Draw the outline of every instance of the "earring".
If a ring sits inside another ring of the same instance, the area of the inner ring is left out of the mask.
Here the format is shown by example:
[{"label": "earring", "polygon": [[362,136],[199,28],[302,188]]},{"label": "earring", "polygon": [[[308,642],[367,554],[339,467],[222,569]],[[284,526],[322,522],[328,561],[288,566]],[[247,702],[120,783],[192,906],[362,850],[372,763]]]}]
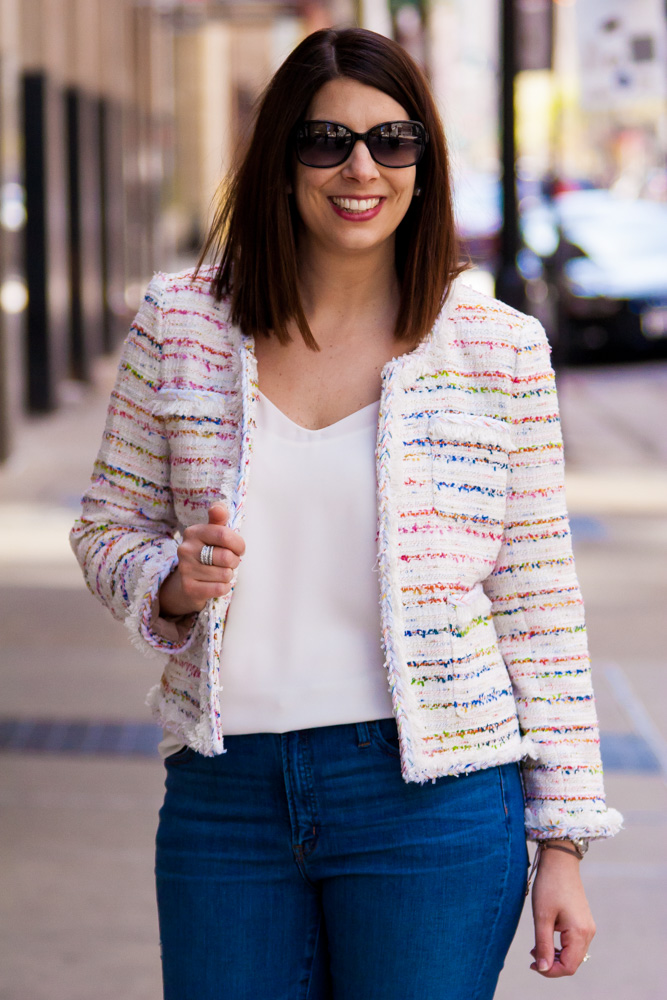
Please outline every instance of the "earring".
[{"label": "earring", "polygon": [[417,197],[421,195],[422,190],[420,185],[415,185],[414,191],[413,194],[414,197]]}]

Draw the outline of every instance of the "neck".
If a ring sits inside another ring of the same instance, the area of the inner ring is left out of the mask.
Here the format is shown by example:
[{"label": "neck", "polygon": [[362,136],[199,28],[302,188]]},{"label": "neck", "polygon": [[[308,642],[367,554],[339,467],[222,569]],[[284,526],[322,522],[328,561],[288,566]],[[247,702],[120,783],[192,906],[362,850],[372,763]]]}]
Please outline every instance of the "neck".
[{"label": "neck", "polygon": [[368,252],[343,254],[320,247],[313,248],[306,239],[300,246],[298,255],[299,287],[306,316],[312,328],[323,324],[331,330],[339,330],[342,337],[349,327],[358,328],[360,319],[366,318],[385,326],[390,321],[392,331],[400,300],[400,289],[395,269],[393,240],[387,240],[385,244]]}]

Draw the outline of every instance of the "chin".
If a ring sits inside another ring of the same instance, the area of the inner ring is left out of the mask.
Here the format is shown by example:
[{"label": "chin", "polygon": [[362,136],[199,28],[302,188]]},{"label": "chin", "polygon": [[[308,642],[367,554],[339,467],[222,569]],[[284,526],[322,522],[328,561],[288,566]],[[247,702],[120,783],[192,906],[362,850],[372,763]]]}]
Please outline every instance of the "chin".
[{"label": "chin", "polygon": [[349,238],[335,241],[335,247],[342,251],[353,252],[363,252],[375,250],[383,245],[394,233],[385,234],[374,237],[369,234],[360,234],[349,234]]}]

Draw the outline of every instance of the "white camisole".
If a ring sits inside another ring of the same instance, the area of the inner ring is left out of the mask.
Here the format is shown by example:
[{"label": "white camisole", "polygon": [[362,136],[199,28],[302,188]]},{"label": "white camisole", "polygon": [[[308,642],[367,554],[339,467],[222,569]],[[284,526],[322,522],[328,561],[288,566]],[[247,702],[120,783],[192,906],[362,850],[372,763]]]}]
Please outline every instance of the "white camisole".
[{"label": "white camisole", "polygon": [[[319,431],[298,426],[260,393],[251,473],[243,529],[246,551],[241,561],[224,634],[221,664],[223,734],[275,732],[392,717],[392,705],[381,649],[379,591],[377,568],[377,512],[375,451],[379,401]],[[183,743],[166,732],[160,750],[163,755],[173,752]]]}]

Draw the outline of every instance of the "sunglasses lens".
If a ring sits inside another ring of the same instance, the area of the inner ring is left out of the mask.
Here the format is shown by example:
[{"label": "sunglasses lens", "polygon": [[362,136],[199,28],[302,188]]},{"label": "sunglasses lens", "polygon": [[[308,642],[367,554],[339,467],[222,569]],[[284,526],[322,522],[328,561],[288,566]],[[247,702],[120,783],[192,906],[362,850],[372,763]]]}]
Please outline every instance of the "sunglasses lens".
[{"label": "sunglasses lens", "polygon": [[415,165],[421,158],[425,145],[425,133],[421,124],[408,122],[394,122],[381,125],[371,131],[368,137],[368,146],[374,159],[382,165],[392,167],[405,167]]},{"label": "sunglasses lens", "polygon": [[350,131],[342,126],[333,123],[323,122],[311,122],[303,124],[297,133],[296,144],[298,158],[305,165],[316,167],[325,167],[334,166],[343,162],[347,155],[351,144],[352,138]]},{"label": "sunglasses lens", "polygon": [[[427,139],[424,127],[419,122],[398,121],[379,125],[369,131],[366,138],[368,148],[372,156],[379,164],[389,167],[409,167],[418,163],[424,151]],[[333,167],[341,164],[347,159],[354,141],[354,133],[344,126],[334,122],[318,121],[303,122],[296,134],[296,149],[299,160],[305,165],[316,167]]]}]

